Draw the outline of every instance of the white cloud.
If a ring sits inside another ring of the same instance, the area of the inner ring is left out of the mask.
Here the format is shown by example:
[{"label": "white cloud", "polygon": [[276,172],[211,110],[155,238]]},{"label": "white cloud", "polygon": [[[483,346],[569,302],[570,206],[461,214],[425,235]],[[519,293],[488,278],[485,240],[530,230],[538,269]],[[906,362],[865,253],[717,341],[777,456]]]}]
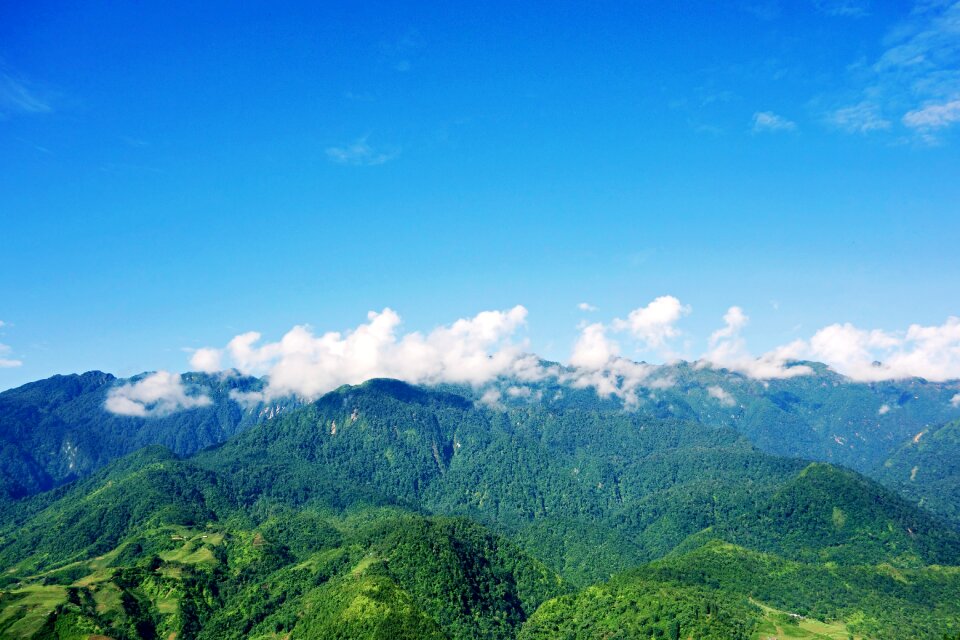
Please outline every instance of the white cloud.
[{"label": "white cloud", "polygon": [[587,312],[592,312],[597,311],[597,307],[593,305],[586,302],[582,302],[577,305],[579,310]]},{"label": "white cloud", "polygon": [[737,337],[741,329],[748,324],[749,318],[739,306],[733,306],[728,309],[723,318],[725,323],[724,327],[715,331],[711,334],[709,342],[712,347],[725,340]]},{"label": "white cloud", "polygon": [[[0,343],[0,369],[5,368],[15,368],[23,365],[22,360],[6,357],[11,353],[11,349],[7,344]],[[0,329],[8,325],[4,321],[0,320]]]},{"label": "white cloud", "polygon": [[680,331],[675,325],[682,317],[688,315],[692,309],[687,305],[683,305],[675,296],[659,296],[645,307],[638,308],[630,312],[626,320],[614,319],[612,327],[618,331],[628,331],[633,337],[642,342],[645,348],[659,351],[668,357],[673,357],[673,353],[669,350],[668,341],[680,335]]},{"label": "white cloud", "polygon": [[203,394],[189,396],[180,375],[164,371],[158,371],[136,382],[124,384],[109,391],[104,407],[113,414],[142,417],[161,417],[180,410],[206,406],[211,404],[212,400]]},{"label": "white cloud", "polygon": [[660,367],[634,362],[625,358],[614,357],[600,367],[596,368],[581,367],[558,375],[558,381],[562,384],[569,384],[577,388],[593,388],[600,397],[615,396],[622,400],[626,408],[634,408],[639,402],[638,390],[643,387],[662,388],[672,385],[672,381],[661,378],[656,380],[652,376]]},{"label": "white cloud", "polygon": [[736,400],[729,392],[718,386],[708,386],[707,391],[710,397],[716,399],[722,405],[720,406],[732,407],[736,405]]},{"label": "white cloud", "polygon": [[570,361],[571,366],[594,370],[602,368],[619,354],[619,345],[606,336],[606,327],[601,323],[593,323],[583,327],[579,338],[574,346]]},{"label": "white cloud", "polygon": [[929,104],[919,109],[910,111],[903,116],[903,123],[910,128],[926,131],[948,127],[960,121],[960,98],[941,104]]},{"label": "white cloud", "polygon": [[951,399],[951,405],[955,407],[960,407],[960,393],[956,393]]},{"label": "white cloud", "polygon": [[707,366],[715,368],[725,368],[757,379],[787,378],[810,374],[813,370],[805,365],[796,365],[790,366],[790,362],[797,359],[801,350],[801,344],[796,342],[777,348],[758,357],[753,356],[747,349],[745,341],[740,335],[740,331],[748,324],[749,318],[740,307],[734,306],[729,308],[724,317],[725,326],[713,332],[709,340],[709,349],[698,362],[698,366]]},{"label": "white cloud", "polygon": [[[638,390],[643,386],[670,386],[673,381],[651,380],[651,375],[657,370],[656,366],[634,362],[619,356],[620,345],[606,334],[611,329],[600,322],[582,325],[580,336],[574,346],[570,360],[573,370],[555,374],[561,384],[570,384],[577,388],[593,388],[602,397],[616,396],[622,400],[629,409],[639,403]],[[622,331],[632,329],[626,321],[615,320],[614,324]],[[648,311],[653,307],[654,316],[658,313],[652,303],[646,307],[630,313],[636,321],[636,311]],[[652,324],[649,317],[640,323],[647,335]]]},{"label": "white cloud", "polygon": [[[527,344],[516,336],[526,322],[527,312],[521,305],[505,311],[487,311],[426,332],[399,333],[400,316],[390,309],[368,313],[367,322],[347,332],[315,333],[309,326],[295,326],[278,341],[263,343],[258,332],[239,333],[223,348],[197,349],[190,360],[194,368],[210,372],[221,366],[233,367],[247,374],[268,376],[266,391],[236,396],[239,401],[256,401],[290,394],[312,399],[344,384],[357,384],[374,377],[398,378],[414,384],[463,383],[482,389],[500,377],[512,379],[501,393],[511,397],[525,397],[529,390],[524,384],[550,378],[578,388],[593,388],[600,396],[620,398],[628,409],[639,404],[646,393],[674,385],[668,369],[623,358],[618,338],[637,341],[642,347],[670,355],[670,340],[681,335],[675,324],[691,310],[674,296],[663,296],[631,312],[626,319],[582,324],[567,367],[545,364],[525,350]],[[725,368],[762,381],[813,374],[813,368],[796,361],[817,360],[857,382],[918,376],[937,381],[960,378],[960,318],[950,318],[943,326],[911,326],[905,331],[864,330],[849,324],[835,324],[822,328],[806,340],[795,340],[754,357],[741,334],[750,321],[742,309],[734,305],[724,314],[724,325],[709,335],[708,349],[695,364],[699,367]],[[714,390],[711,395],[723,403],[727,400]]]},{"label": "white cloud", "polygon": [[[7,344],[0,343],[0,368],[13,368],[22,366],[22,361],[17,359],[7,358],[6,356],[11,352],[11,348]],[[0,322],[0,326],[2,326],[3,322]]]},{"label": "white cloud", "polygon": [[478,402],[480,405],[495,409],[503,409],[504,407],[501,402],[502,395],[500,391],[494,388],[492,388],[485,391]]},{"label": "white cloud", "polygon": [[796,123],[785,118],[770,111],[758,112],[753,114],[752,125],[752,131],[755,133],[785,131],[795,131],[797,127]]},{"label": "white cloud", "polygon": [[884,415],[890,412],[891,411],[891,407],[887,404],[883,404],[878,410],[878,415]]},{"label": "white cloud", "polygon": [[676,357],[669,346],[669,341],[682,333],[674,326],[682,317],[690,313],[690,307],[683,304],[674,296],[660,296],[646,306],[635,309],[629,313],[627,319],[615,319],[609,326],[599,322],[581,326],[581,333],[573,348],[570,363],[574,370],[558,374],[558,380],[578,388],[593,387],[601,397],[614,396],[620,398],[628,409],[634,407],[639,403],[638,389],[669,386],[673,381],[662,379],[653,379],[652,374],[657,370],[656,366],[634,362],[620,356],[620,345],[607,334],[611,332],[625,333],[639,342],[643,349],[654,350],[670,360]]},{"label": "white cloud", "polygon": [[485,311],[472,318],[459,320],[448,326],[442,326],[425,335],[418,332],[397,336],[401,316],[389,308],[368,314],[368,322],[346,333],[330,332],[316,336],[308,326],[295,326],[278,341],[259,345],[261,337],[256,331],[241,334],[232,339],[221,354],[244,374],[268,374],[266,397],[294,394],[311,399],[344,384],[357,384],[375,377],[395,378],[414,383],[463,383],[480,386],[502,375],[512,375],[524,380],[531,380],[543,375],[536,358],[523,353],[523,344],[514,343],[513,336],[525,324],[527,312],[521,305],[505,311]]},{"label": "white cloud", "polygon": [[813,373],[807,365],[789,365],[795,360],[810,360],[824,363],[835,371],[856,381],[873,381],[919,377],[935,381],[960,379],[960,318],[951,317],[941,326],[912,325],[905,331],[894,332],[861,329],[849,323],[830,325],[819,330],[808,340],[797,340],[774,349],[756,358],[750,355],[739,333],[749,320],[738,307],[732,307],[725,316],[725,326],[711,334],[708,352],[702,356],[699,365],[726,368],[759,379],[782,378]]},{"label": "white cloud", "polygon": [[875,131],[886,130],[891,127],[891,122],[883,117],[878,105],[867,102],[862,102],[858,104],[838,109],[829,116],[828,121],[836,127],[846,132],[866,134]]},{"label": "white cloud", "polygon": [[820,330],[805,345],[806,356],[825,363],[838,372],[858,381],[873,381],[919,377],[935,381],[942,381],[960,378],[960,318],[950,316],[943,325],[933,326],[911,325],[906,331],[894,332],[861,329],[849,323],[831,325]]},{"label": "white cloud", "polygon": [[335,163],[358,166],[373,166],[383,164],[399,156],[399,150],[391,150],[387,151],[374,149],[367,143],[367,138],[363,137],[346,146],[335,147],[328,147],[325,151],[328,158]]},{"label": "white cloud", "polygon": [[218,349],[208,348],[201,348],[194,351],[190,361],[191,368],[197,371],[212,373],[222,369],[222,351]]}]

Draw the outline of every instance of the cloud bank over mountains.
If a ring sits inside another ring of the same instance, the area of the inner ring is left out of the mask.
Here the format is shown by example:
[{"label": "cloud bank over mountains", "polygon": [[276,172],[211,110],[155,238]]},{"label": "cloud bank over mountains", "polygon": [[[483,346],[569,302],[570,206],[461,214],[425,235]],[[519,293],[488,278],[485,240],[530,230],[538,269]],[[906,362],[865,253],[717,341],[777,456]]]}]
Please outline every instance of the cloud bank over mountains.
[{"label": "cloud bank over mountains", "polygon": [[[425,332],[400,332],[401,316],[391,308],[368,312],[367,321],[351,330],[317,333],[308,325],[296,325],[276,342],[263,341],[261,334],[253,331],[237,335],[224,346],[195,349],[189,362],[193,369],[209,373],[235,370],[248,375],[267,376],[264,390],[234,395],[239,402],[253,403],[291,395],[313,399],[344,384],[357,384],[375,377],[395,378],[418,384],[455,383],[481,388],[501,378],[530,383],[550,378],[577,388],[593,388],[600,396],[618,396],[629,407],[639,403],[642,393],[673,385],[669,369],[623,357],[624,348],[649,354],[667,364],[681,360],[677,344],[688,350],[690,341],[681,324],[694,310],[673,296],[665,295],[608,322],[582,322],[567,365],[547,364],[529,352],[529,341],[523,336],[529,312],[523,306],[483,312]],[[706,351],[693,360],[696,367],[730,370],[761,381],[811,375],[814,369],[802,361],[820,361],[852,381],[863,382],[919,377],[935,381],[960,379],[960,317],[950,317],[940,326],[912,325],[902,332],[860,328],[849,323],[828,325],[809,336],[754,355],[742,334],[751,321],[743,309],[734,305],[723,315],[723,323],[708,338]],[[147,417],[211,403],[209,397],[189,394],[178,374],[162,371],[112,390],[106,407],[114,413]],[[724,406],[733,404],[732,396],[714,388],[709,394]]]},{"label": "cloud bank over mountains", "polygon": [[[427,334],[413,332],[399,336],[397,330],[401,322],[400,316],[392,309],[368,313],[367,322],[346,333],[333,331],[317,335],[306,325],[295,326],[277,342],[261,343],[261,335],[254,331],[235,336],[223,349],[201,349],[194,353],[190,363],[196,369],[208,372],[218,371],[223,362],[245,374],[270,376],[267,388],[260,396],[268,398],[293,394],[312,399],[343,384],[356,384],[375,377],[397,378],[414,383],[461,383],[479,386],[499,376],[510,375],[525,380],[538,368],[538,360],[525,352],[526,342],[515,338],[526,320],[527,310],[520,305],[506,311],[485,311],[472,318],[458,320],[450,325],[439,327]],[[255,400],[259,398],[249,394],[247,399]]]}]

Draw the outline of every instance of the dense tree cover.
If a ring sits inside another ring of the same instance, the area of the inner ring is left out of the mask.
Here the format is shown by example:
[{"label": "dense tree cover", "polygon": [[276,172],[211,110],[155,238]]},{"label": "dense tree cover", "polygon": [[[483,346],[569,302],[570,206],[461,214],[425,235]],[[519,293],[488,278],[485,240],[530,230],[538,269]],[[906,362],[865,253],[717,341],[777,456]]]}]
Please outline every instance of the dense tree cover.
[{"label": "dense tree cover", "polygon": [[91,555],[57,570],[32,573],[50,557],[13,568],[0,595],[0,637],[83,637],[90,632],[116,638],[180,637],[218,640],[285,635],[308,638],[511,638],[543,601],[569,590],[559,577],[506,540],[464,519],[426,518],[398,509],[364,509],[333,517],[312,510],[278,511],[254,529],[243,528],[243,519],[171,525],[172,515],[162,511],[146,525],[137,526],[114,548],[99,556]]},{"label": "dense tree cover", "polygon": [[[668,419],[734,428],[765,452],[848,465],[912,496],[960,526],[960,499],[953,492],[943,498],[936,464],[904,485],[914,465],[901,472],[886,472],[884,463],[924,430],[960,416],[960,409],[949,401],[960,389],[956,383],[932,383],[919,379],[857,384],[816,363],[805,363],[815,374],[780,380],[759,381],[735,372],[683,363],[653,369],[647,388],[640,387],[639,402],[629,410],[646,419]],[[266,381],[237,375],[184,374],[184,381],[190,393],[205,392],[213,401],[212,405],[149,418],[117,416],[104,411],[104,399],[111,388],[143,377],[119,380],[108,374],[92,372],[83,375],[59,376],[0,393],[0,503],[30,495],[94,471],[110,461],[149,444],[161,444],[182,455],[222,441],[265,418],[299,405],[297,398],[275,398],[268,404],[239,405],[231,399],[231,392],[261,389]],[[591,387],[581,387],[552,375],[535,382],[502,379],[492,383],[503,392],[501,401],[516,410],[534,405],[553,412],[574,409],[614,416],[625,409],[621,399],[599,397]],[[487,389],[440,385],[475,400]],[[723,389],[729,400],[722,402],[710,394],[717,388]],[[564,372],[560,364],[543,362],[546,371]]]},{"label": "dense tree cover", "polygon": [[851,471],[820,463],[812,463],[798,475],[782,485],[754,511],[722,523],[693,537],[686,544],[700,545],[707,538],[720,537],[759,550],[771,551],[793,559],[817,562],[835,562],[848,565],[877,563],[886,560],[903,567],[933,564],[956,564],[960,554],[960,537],[936,519],[880,485]]},{"label": "dense tree cover", "polygon": [[955,634],[960,628],[960,568],[935,566],[910,569],[895,568],[889,564],[844,566],[831,563],[804,563],[788,560],[776,555],[754,551],[720,541],[713,541],[688,553],[672,555],[620,576],[619,580],[652,580],[688,586],[698,586],[752,598],[793,613],[823,619],[848,620],[852,631],[870,638],[939,638],[946,633]]},{"label": "dense tree cover", "polygon": [[358,500],[401,505],[437,513],[468,516],[511,536],[576,584],[586,584],[669,552],[688,537],[713,527],[735,541],[797,557],[852,563],[875,562],[888,558],[901,564],[960,561],[960,538],[896,496],[854,473],[760,453],[734,430],[632,414],[569,409],[552,411],[535,405],[498,412],[478,407],[457,395],[420,389],[394,381],[377,380],[329,394],[311,405],[277,418],[193,459],[195,463],[231,478],[245,503],[318,504],[338,508]]},{"label": "dense tree cover", "polygon": [[139,381],[144,375],[121,381],[109,374],[95,371],[79,375],[56,376],[0,393],[0,503],[32,495],[88,474],[113,460],[148,445],[162,445],[181,455],[221,442],[273,412],[297,404],[290,398],[270,406],[260,405],[244,408],[230,398],[231,391],[249,391],[262,387],[262,382],[254,378],[233,375],[221,376],[193,373],[182,376],[189,393],[205,393],[213,400],[210,405],[153,417],[118,416],[103,408],[109,391],[117,385]]},{"label": "dense tree cover", "polygon": [[898,491],[921,506],[956,523],[960,523],[960,419],[935,428],[926,429],[910,440],[891,456],[877,472],[876,477],[882,482]]},{"label": "dense tree cover", "polygon": [[[672,418],[734,428],[765,452],[842,464],[862,472],[872,472],[903,444],[927,427],[960,417],[960,408],[950,401],[960,389],[958,381],[936,383],[917,378],[866,383],[855,382],[816,362],[797,362],[812,369],[812,374],[783,379],[758,380],[730,370],[709,368],[696,363],[681,362],[652,369],[647,385],[641,387],[635,412],[653,418]],[[534,402],[555,409],[573,408],[609,411],[621,408],[623,403],[615,397],[599,398],[592,388],[559,383],[555,376],[533,383],[507,379],[500,380],[501,402],[511,406],[523,406]],[[726,403],[711,395],[711,388],[720,388],[730,396]],[[508,390],[521,384],[531,393],[511,394]],[[543,363],[557,371],[573,372],[554,363]],[[457,392],[471,394],[470,388],[460,387]]]},{"label": "dense tree cover", "polygon": [[158,523],[190,525],[218,520],[236,512],[231,493],[224,490],[217,475],[180,461],[167,449],[152,447],[136,453],[89,478],[55,493],[34,497],[13,513],[10,523],[0,530],[0,566],[13,566],[29,558],[29,563],[20,569],[48,568],[105,553],[135,531]]},{"label": "dense tree cover", "polygon": [[694,638],[705,640],[750,640],[761,617],[759,608],[749,602],[745,596],[693,587],[678,586],[637,579],[627,580],[619,579],[546,602],[527,622],[518,636],[519,640],[581,640],[661,638],[667,640]]},{"label": "dense tree cover", "polygon": [[[521,538],[553,565],[581,566],[580,574],[568,573],[566,577],[584,583],[665,553],[681,540],[727,514],[737,513],[773,490],[775,484],[800,471],[804,464],[760,454],[732,430],[707,428],[696,424],[651,420],[632,415],[576,411],[548,412],[533,408],[500,413],[476,407],[459,396],[422,390],[392,381],[373,381],[328,395],[312,405],[276,419],[216,449],[198,454],[196,463],[232,478],[246,504],[262,501],[296,505],[310,503],[338,507],[360,500],[403,505],[451,515],[465,515]],[[602,563],[582,562],[582,545],[577,536],[563,535],[563,531],[593,530],[599,540]]]},{"label": "dense tree cover", "polygon": [[213,448],[183,459],[160,447],[146,448],[66,486],[9,504],[0,514],[0,637],[81,637],[94,633],[116,638],[291,638],[744,637],[793,621],[789,613],[840,622],[858,636],[936,638],[957,631],[960,573],[959,536],[922,510],[850,470],[762,453],[734,429],[597,407],[527,404],[492,410],[458,394],[378,380],[336,391],[307,406],[289,410]]}]

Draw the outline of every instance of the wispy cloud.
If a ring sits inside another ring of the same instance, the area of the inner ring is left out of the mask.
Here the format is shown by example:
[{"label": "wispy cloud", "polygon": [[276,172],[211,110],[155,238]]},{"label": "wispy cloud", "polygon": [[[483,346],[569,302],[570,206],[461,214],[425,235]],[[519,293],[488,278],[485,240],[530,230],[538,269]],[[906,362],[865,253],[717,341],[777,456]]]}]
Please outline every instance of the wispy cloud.
[{"label": "wispy cloud", "polygon": [[850,72],[857,80],[858,97],[831,110],[826,119],[842,130],[860,134],[893,129],[896,121],[904,126],[899,132],[917,136],[921,141],[934,142],[947,130],[960,121],[960,1],[917,2],[907,19],[893,29],[883,42],[883,52],[871,63],[860,63],[852,66]]},{"label": "wispy cloud", "polygon": [[396,71],[403,73],[409,72],[413,67],[413,60],[424,46],[424,41],[419,31],[412,28],[396,39],[382,42],[380,46],[381,52],[391,67]]},{"label": "wispy cloud", "polygon": [[398,157],[400,153],[400,149],[392,149],[386,150],[373,148],[367,141],[367,136],[358,139],[349,145],[328,147],[325,151],[329,159],[335,163],[356,166],[374,166],[383,164]]},{"label": "wispy cloud", "polygon": [[736,405],[736,399],[728,392],[719,386],[709,386],[707,389],[709,397],[716,399],[722,406],[728,407],[732,407]]},{"label": "wispy cloud", "polygon": [[891,122],[883,117],[878,105],[868,102],[862,102],[855,105],[840,108],[829,114],[827,119],[830,124],[846,132],[865,134],[874,131],[885,130],[891,128]]},{"label": "wispy cloud", "polygon": [[788,131],[795,131],[797,127],[796,123],[782,116],[776,114],[770,111],[754,113],[752,121],[752,131],[755,133]]},{"label": "wispy cloud", "polygon": [[[0,368],[13,368],[21,366],[23,364],[21,360],[7,357],[12,351],[8,345],[0,343]],[[5,321],[0,320],[0,329],[8,325]]]},{"label": "wispy cloud", "polygon": [[40,92],[31,86],[29,82],[4,69],[0,69],[0,116],[8,116],[14,114],[40,114],[51,113],[53,109],[48,100],[41,96]]},{"label": "wispy cloud", "polygon": [[7,344],[0,343],[0,368],[13,368],[21,366],[23,364],[21,360],[6,357],[11,353],[11,349]]},{"label": "wispy cloud", "polygon": [[921,108],[909,112],[904,115],[902,121],[908,127],[922,131],[930,131],[948,127],[960,121],[960,98],[941,104],[929,104]]},{"label": "wispy cloud", "polygon": [[665,295],[655,299],[646,306],[635,309],[629,313],[626,319],[615,319],[611,326],[615,331],[625,331],[641,343],[643,349],[656,352],[668,359],[676,359],[677,355],[670,345],[671,340],[681,335],[680,329],[676,326],[680,319],[691,313],[692,309],[673,296]]},{"label": "wispy cloud", "polygon": [[791,365],[799,349],[799,343],[794,343],[775,349],[757,357],[750,353],[740,332],[749,324],[749,318],[739,306],[732,306],[724,316],[724,327],[713,332],[709,339],[709,350],[698,360],[698,365],[704,367],[724,368],[742,373],[750,377],[762,379],[787,378],[811,374],[813,369],[802,365]]},{"label": "wispy cloud", "polygon": [[587,312],[592,312],[597,311],[597,307],[587,302],[582,302],[577,305],[579,310]]},{"label": "wispy cloud", "polygon": [[866,0],[814,0],[813,3],[817,10],[827,15],[858,18],[869,15],[869,2]]},{"label": "wispy cloud", "polygon": [[759,19],[765,21],[770,21],[779,17],[781,13],[781,9],[778,2],[771,0],[763,0],[765,1],[752,2],[741,5],[741,9]]}]

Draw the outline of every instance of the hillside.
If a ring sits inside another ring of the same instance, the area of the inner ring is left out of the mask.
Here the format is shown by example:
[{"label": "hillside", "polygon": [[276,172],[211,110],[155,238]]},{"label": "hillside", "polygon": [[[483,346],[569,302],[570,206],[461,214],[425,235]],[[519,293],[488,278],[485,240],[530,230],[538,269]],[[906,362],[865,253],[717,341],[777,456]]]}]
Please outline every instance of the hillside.
[{"label": "hillside", "polygon": [[[960,389],[957,381],[938,383],[916,378],[875,382],[856,382],[817,362],[797,362],[811,369],[813,374],[781,379],[757,379],[728,369],[717,369],[683,361],[674,364],[650,366],[648,377],[639,384],[638,402],[632,410],[647,417],[672,418],[737,429],[762,451],[844,465],[864,473],[874,470],[902,445],[928,427],[960,417],[960,408],[950,402]],[[624,406],[622,400],[614,395],[599,397],[593,387],[577,385],[576,370],[556,363],[542,362],[541,367],[555,374],[534,382],[503,379],[498,382],[502,404],[519,407],[534,402],[556,409],[573,408],[607,411]],[[470,389],[460,387],[457,392],[469,394]]]},{"label": "hillside", "polygon": [[891,640],[907,637],[924,638],[941,638],[946,634],[956,635],[960,630],[960,568],[935,566],[901,569],[884,563],[848,566],[790,561],[774,554],[762,553],[720,541],[714,541],[686,553],[672,555],[618,577],[615,582],[650,581],[678,585],[699,587],[750,598],[773,608],[817,620],[842,622],[841,629],[848,624],[851,632],[864,637]]},{"label": "hillside", "polygon": [[359,500],[395,504],[441,514],[468,516],[512,537],[574,583],[584,584],[668,553],[692,534],[709,537],[714,530],[754,548],[850,564],[888,560],[901,565],[960,562],[959,537],[901,498],[855,473],[761,453],[733,430],[671,420],[657,420],[634,414],[529,407],[500,411],[479,407],[455,394],[425,390],[394,381],[376,380],[354,387],[344,387],[310,405],[268,421],[221,446],[197,455],[194,463],[233,479],[244,503],[315,504],[340,509]]},{"label": "hillside", "polygon": [[[908,483],[903,481],[915,463],[898,472],[897,456],[908,455],[917,436],[928,437],[937,426],[960,416],[960,409],[949,402],[958,391],[957,383],[931,383],[920,379],[858,384],[816,363],[805,363],[815,374],[780,380],[760,381],[735,372],[682,362],[651,368],[650,377],[638,388],[639,402],[626,410],[642,420],[671,420],[734,429],[765,453],[847,465],[919,500],[960,527],[960,499],[951,492],[944,493],[937,481],[940,464],[918,465],[925,470]],[[208,395],[211,404],[145,417],[115,415],[104,408],[109,390],[144,379],[144,374],[124,381],[98,371],[80,375],[58,376],[0,393],[0,503],[30,495],[85,475],[142,446],[160,444],[182,455],[219,443],[265,418],[299,405],[293,397],[240,406],[230,393],[261,390],[266,380],[233,375],[183,374],[188,393]],[[573,410],[616,417],[626,409],[620,398],[599,396],[594,388],[579,386],[573,370],[542,360],[539,367],[552,374],[535,382],[506,378],[482,389],[444,384],[436,388],[477,402],[487,391],[498,390],[501,405],[516,411],[564,412]]]},{"label": "hillside", "polygon": [[695,423],[653,420],[630,414],[571,410],[554,412],[532,407],[504,412],[479,407],[458,395],[421,389],[395,381],[375,380],[356,387],[345,387],[308,406],[266,422],[219,447],[196,455],[195,463],[233,479],[246,502],[265,501],[288,505],[319,504],[340,508],[358,500],[378,500],[437,513],[468,516],[529,544],[532,551],[576,582],[593,581],[665,553],[682,540],[728,514],[752,508],[780,482],[801,471],[804,463],[761,454],[733,430],[709,428]]},{"label": "hillside", "polygon": [[128,457],[49,502],[25,523],[0,537],[0,635],[5,638],[80,637],[95,633],[115,638],[185,637],[210,639],[267,637],[293,630],[295,637],[384,638],[513,638],[522,622],[545,600],[568,590],[556,575],[505,540],[463,519],[428,518],[398,509],[356,508],[337,516],[311,510],[275,510],[256,523],[225,496],[226,487],[214,477],[156,448]]},{"label": "hillside", "polygon": [[[623,637],[756,637],[758,633],[816,634],[819,628],[871,638],[892,638],[891,629],[909,629],[912,637],[935,638],[954,629],[960,551],[957,534],[914,505],[851,470],[763,454],[733,429],[620,412],[532,406],[493,410],[462,396],[387,379],[339,389],[308,405],[283,412],[214,447],[183,459],[160,447],[147,447],[71,484],[19,501],[0,513],[0,633],[5,637],[39,638],[99,634],[114,638],[298,638],[602,638],[618,632]],[[810,618],[793,629],[791,613]]]},{"label": "hillside", "polygon": [[923,430],[907,442],[886,461],[876,474],[878,479],[926,509],[956,523],[960,523],[960,421],[954,421],[944,425]]},{"label": "hillside", "polygon": [[754,549],[772,552],[795,560],[849,565],[870,564],[886,561],[902,567],[913,567],[934,564],[956,564],[960,554],[960,537],[937,519],[891,491],[853,472],[821,463],[814,463],[782,485],[753,511],[725,521],[692,537],[683,546],[699,546],[709,539],[720,538]]},{"label": "hillside", "polygon": [[104,407],[110,389],[141,380],[144,375],[122,381],[109,374],[94,371],[78,375],[56,376],[0,393],[0,502],[20,498],[50,489],[90,473],[116,459],[147,445],[162,445],[183,456],[222,441],[259,420],[270,407],[256,406],[245,409],[230,398],[231,391],[246,391],[258,388],[262,383],[253,377],[185,374],[182,380],[188,389],[209,395],[211,404],[165,414],[143,417],[114,414]]}]

